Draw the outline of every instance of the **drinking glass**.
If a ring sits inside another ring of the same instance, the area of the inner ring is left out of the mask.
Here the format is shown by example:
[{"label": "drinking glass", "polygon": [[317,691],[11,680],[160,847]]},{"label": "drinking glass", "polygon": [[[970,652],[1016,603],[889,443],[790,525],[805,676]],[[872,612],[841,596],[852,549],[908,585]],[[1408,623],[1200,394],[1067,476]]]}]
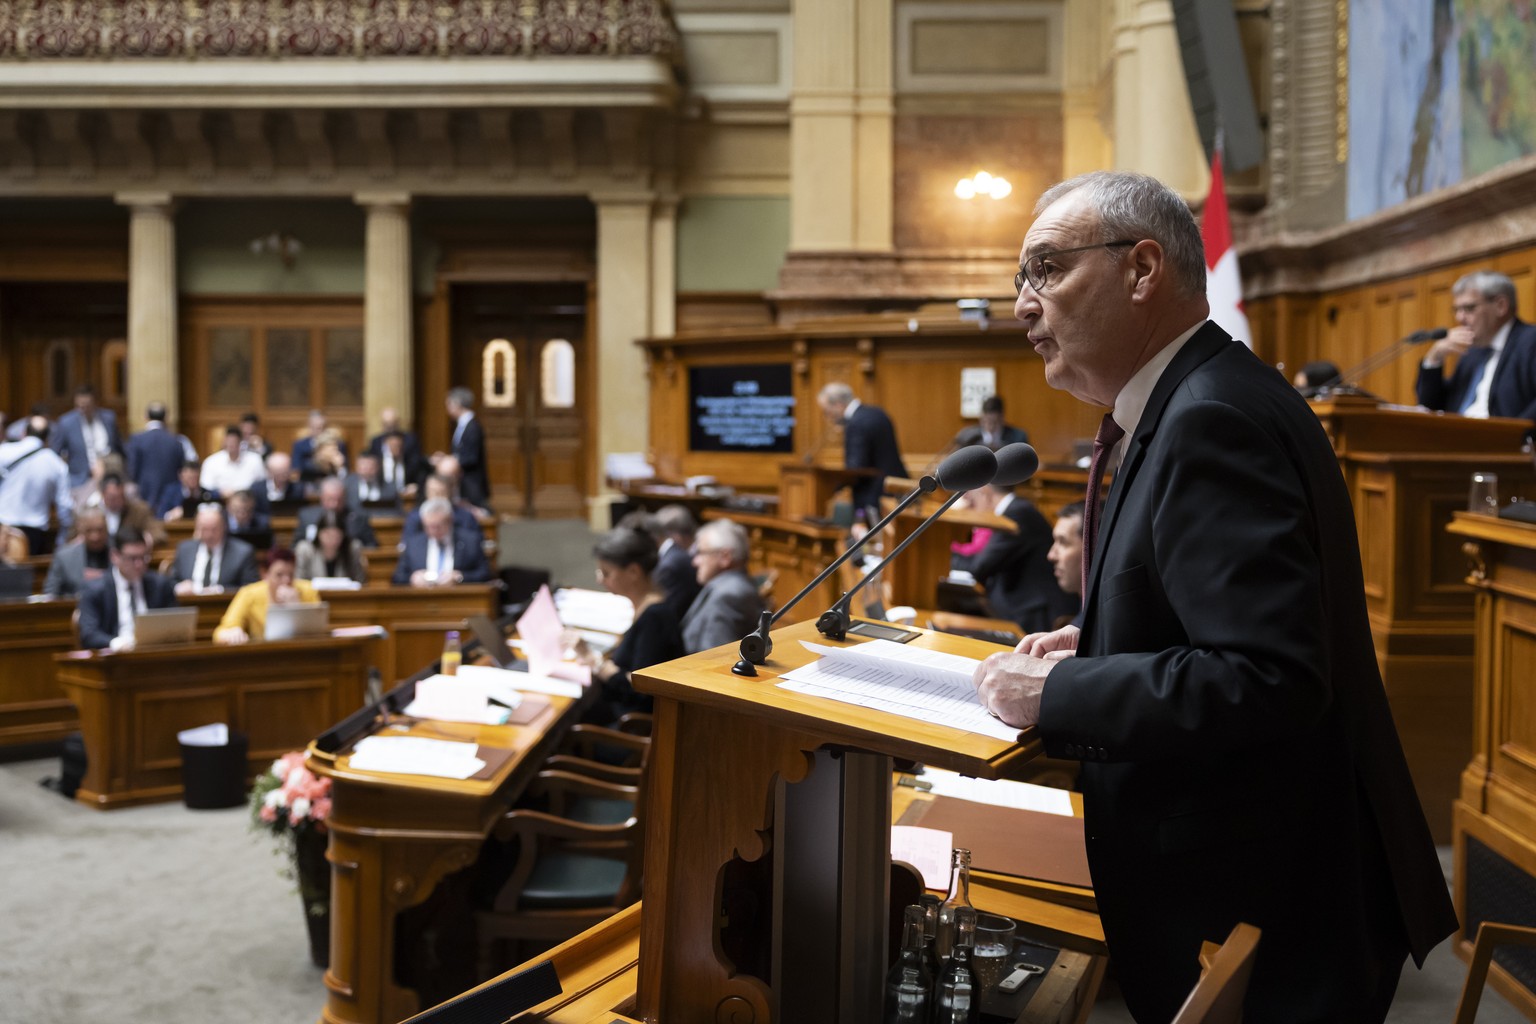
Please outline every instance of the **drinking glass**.
[{"label": "drinking glass", "polygon": [[1468,511],[1473,513],[1497,516],[1499,508],[1498,481],[1497,474],[1490,472],[1474,472],[1471,476],[1468,504]]},{"label": "drinking glass", "polygon": [[984,993],[990,991],[1005,977],[1012,959],[1016,926],[1013,920],[997,915],[980,913],[977,920],[975,946],[972,962],[980,991]]}]

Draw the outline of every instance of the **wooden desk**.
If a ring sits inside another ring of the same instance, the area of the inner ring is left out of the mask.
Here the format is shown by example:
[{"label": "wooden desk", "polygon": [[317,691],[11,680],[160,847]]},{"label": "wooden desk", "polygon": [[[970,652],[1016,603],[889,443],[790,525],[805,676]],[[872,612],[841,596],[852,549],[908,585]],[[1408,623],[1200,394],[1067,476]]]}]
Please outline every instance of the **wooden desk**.
[{"label": "wooden desk", "polygon": [[818,465],[809,465],[797,460],[782,465],[780,469],[779,498],[779,515],[790,520],[798,520],[808,516],[825,516],[836,492],[863,477],[878,475],[878,470],[834,468]]},{"label": "wooden desk", "polygon": [[312,771],[333,780],[328,859],[332,862],[331,958],[324,980],[328,995],[321,1019],[326,1024],[394,1024],[422,1009],[418,994],[396,980],[396,917],[426,900],[445,877],[474,863],[490,831],[532,778],[567,727],[576,720],[584,704],[552,696],[549,709],[528,726],[476,726],[434,722],[417,724],[399,733],[478,742],[481,746],[513,751],[488,779],[451,780],[353,770],[347,751],[333,757],[310,747],[306,759]]},{"label": "wooden desk", "polygon": [[[1011,533],[1018,531],[1012,520],[987,510],[979,511],[955,506],[930,526],[884,570],[887,606],[936,607],[937,582],[948,576],[952,563],[951,543],[968,541],[976,527]],[[940,508],[950,495],[940,492],[936,495],[928,495],[907,509],[892,522],[882,545],[885,552],[892,551],[915,532],[927,518]],[[886,498],[887,511],[896,504],[892,499]]]},{"label": "wooden desk", "polygon": [[181,798],[179,730],[220,721],[249,736],[247,780],[253,777],[284,752],[302,748],[311,738],[362,705],[366,682],[365,639],[328,637],[235,647],[194,644],[142,649],[124,653],[77,651],[55,656],[59,686],[78,709],[88,758],[87,771],[76,798],[89,806],[104,809]]},{"label": "wooden desk", "polygon": [[72,618],[77,604],[73,598],[42,602],[17,601],[0,603],[0,746],[58,741],[81,727],[74,705],[62,694],[54,677],[54,656],[72,650],[77,646]]},{"label": "wooden desk", "polygon": [[[467,618],[477,615],[499,615],[499,592],[493,583],[426,588],[386,586],[321,592],[321,598],[330,605],[331,626],[381,625],[388,635],[371,643],[369,662],[378,667],[388,688],[440,655],[446,630],[465,629]],[[227,593],[184,596],[179,603],[198,608],[198,638],[210,639],[232,596]]]},{"label": "wooden desk", "polygon": [[[1461,774],[1454,814],[1454,901],[1462,929],[1455,942],[1458,955],[1468,960],[1479,924],[1484,920],[1530,924],[1515,908],[1536,903],[1536,669],[1536,526],[1458,511],[1447,532],[1462,543],[1470,569],[1468,580],[1476,595],[1471,754]],[[1528,982],[1535,959],[1531,951],[1504,946],[1496,950],[1488,980],[1528,1018],[1536,1019],[1536,988],[1521,982],[1509,968],[1518,962]]]}]

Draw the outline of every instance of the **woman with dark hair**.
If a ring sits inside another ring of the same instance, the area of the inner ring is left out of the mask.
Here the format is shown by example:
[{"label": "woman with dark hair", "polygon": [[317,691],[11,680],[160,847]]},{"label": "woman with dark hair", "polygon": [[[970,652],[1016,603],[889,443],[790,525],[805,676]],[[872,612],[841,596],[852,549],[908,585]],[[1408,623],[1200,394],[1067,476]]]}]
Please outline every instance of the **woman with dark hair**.
[{"label": "woman with dark hair", "polygon": [[603,702],[592,717],[615,719],[630,711],[650,711],[652,699],[635,691],[629,678],[632,672],[686,655],[679,618],[651,579],[658,560],[658,545],[648,533],[621,527],[604,534],[594,548],[598,581],[610,592],[629,599],[635,610],[633,623],[606,657],[600,657],[582,640],[575,644],[576,658],[591,667],[594,679],[600,682]]},{"label": "woman with dark hair", "polygon": [[213,635],[214,641],[221,644],[236,645],[265,637],[267,612],[272,605],[317,602],[318,594],[308,581],[295,578],[295,555],[291,549],[274,546],[268,557],[268,565],[263,579],[241,587],[235,594]]},{"label": "woman with dark hair", "polygon": [[333,578],[348,578],[360,584],[367,584],[368,567],[361,541],[348,535],[342,518],[331,512],[326,512],[318,523],[315,540],[303,539],[295,546],[296,563],[295,573],[300,579]]}]

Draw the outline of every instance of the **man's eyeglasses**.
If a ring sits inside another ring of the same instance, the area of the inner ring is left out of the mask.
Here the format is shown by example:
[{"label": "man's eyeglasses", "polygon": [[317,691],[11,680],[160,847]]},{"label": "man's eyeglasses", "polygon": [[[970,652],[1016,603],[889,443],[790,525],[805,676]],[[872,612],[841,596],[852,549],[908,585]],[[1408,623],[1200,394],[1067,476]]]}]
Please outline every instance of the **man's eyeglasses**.
[{"label": "man's eyeglasses", "polygon": [[1476,312],[1480,305],[1488,301],[1485,297],[1481,297],[1470,302],[1454,304],[1452,308],[1454,315],[1470,315]]},{"label": "man's eyeglasses", "polygon": [[1021,293],[1026,280],[1037,293],[1047,289],[1051,282],[1051,274],[1059,268],[1052,262],[1055,257],[1100,248],[1127,247],[1137,245],[1139,240],[1119,240],[1115,241],[1095,243],[1071,248],[1042,252],[1029,257],[1015,276],[1014,281],[1016,293]]}]

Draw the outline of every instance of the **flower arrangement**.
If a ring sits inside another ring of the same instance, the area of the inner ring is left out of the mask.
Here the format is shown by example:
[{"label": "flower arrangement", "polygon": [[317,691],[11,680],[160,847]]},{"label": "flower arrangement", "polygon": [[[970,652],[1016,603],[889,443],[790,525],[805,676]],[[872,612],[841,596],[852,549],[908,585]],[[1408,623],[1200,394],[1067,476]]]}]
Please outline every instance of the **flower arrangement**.
[{"label": "flower arrangement", "polygon": [[[273,762],[269,769],[255,780],[250,797],[252,829],[270,833],[280,841],[277,852],[289,854],[288,876],[296,879],[307,914],[315,917],[327,914],[329,902],[329,870],[324,864],[326,824],[331,812],[331,779],[314,776],[305,765],[303,752],[286,753]],[[308,870],[318,856],[320,870]]]}]

